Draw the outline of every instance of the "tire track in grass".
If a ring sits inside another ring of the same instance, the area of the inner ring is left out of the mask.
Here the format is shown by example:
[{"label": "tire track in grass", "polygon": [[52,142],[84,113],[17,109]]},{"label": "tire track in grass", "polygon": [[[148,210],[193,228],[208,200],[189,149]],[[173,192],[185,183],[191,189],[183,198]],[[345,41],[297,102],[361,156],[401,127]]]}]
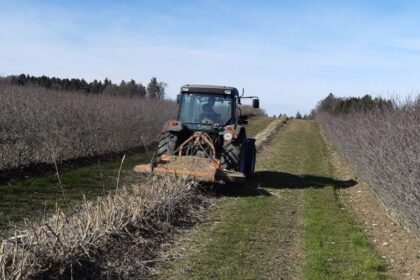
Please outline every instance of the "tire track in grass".
[{"label": "tire track in grass", "polygon": [[200,226],[179,243],[176,260],[165,265],[160,276],[163,279],[349,279],[387,279],[383,273],[384,263],[372,249],[357,226],[342,208],[335,194],[335,188],[350,187],[354,182],[335,180],[329,162],[329,155],[315,122],[294,120],[285,126],[277,135],[270,146],[259,155],[255,179],[241,189],[226,185],[223,195],[216,203],[216,209],[210,213],[207,221]]}]

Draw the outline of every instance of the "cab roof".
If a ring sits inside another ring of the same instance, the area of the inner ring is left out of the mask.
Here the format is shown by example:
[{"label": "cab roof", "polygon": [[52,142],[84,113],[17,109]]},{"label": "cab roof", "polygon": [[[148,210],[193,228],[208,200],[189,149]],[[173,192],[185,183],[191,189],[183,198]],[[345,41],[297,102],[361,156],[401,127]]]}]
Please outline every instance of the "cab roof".
[{"label": "cab roof", "polygon": [[239,95],[239,94],[238,90],[234,87],[227,86],[207,85],[197,85],[187,84],[181,87],[181,92],[194,92],[199,93],[228,94]]}]

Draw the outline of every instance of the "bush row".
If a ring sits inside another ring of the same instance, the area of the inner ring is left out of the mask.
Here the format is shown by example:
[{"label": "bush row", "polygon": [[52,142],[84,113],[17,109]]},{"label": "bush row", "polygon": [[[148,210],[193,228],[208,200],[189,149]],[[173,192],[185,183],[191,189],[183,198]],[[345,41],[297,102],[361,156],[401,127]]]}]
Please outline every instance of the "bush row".
[{"label": "bush row", "polygon": [[394,218],[420,236],[420,107],[413,102],[408,101],[403,104],[399,104],[390,108],[338,115],[325,112],[319,112],[315,115],[321,123],[328,137],[357,171],[360,177],[370,184],[372,191]]},{"label": "bush row", "polygon": [[24,87],[9,85],[0,85],[0,170],[14,168],[39,163],[51,163],[55,160],[59,161],[119,152],[149,144],[154,141],[164,121],[175,115],[177,105],[173,102],[155,99],[133,98],[109,95],[90,95],[73,92],[54,91],[36,87]]},{"label": "bush row", "polygon": [[264,110],[260,108],[257,109],[252,107],[253,106],[245,105],[241,105],[240,108],[241,115],[245,115],[249,117],[256,116],[266,116],[266,114]]},{"label": "bush row", "polygon": [[156,252],[162,243],[166,241],[174,232],[176,227],[189,226],[197,222],[200,216],[201,209],[208,206],[207,200],[196,188],[196,182],[185,178],[161,177],[151,177],[146,183],[125,187],[115,193],[100,198],[92,202],[86,201],[74,209],[74,213],[67,213],[57,208],[55,215],[39,223],[34,223],[16,231],[12,236],[0,241],[0,280],[37,279],[149,279],[147,267],[148,262],[155,257]]}]

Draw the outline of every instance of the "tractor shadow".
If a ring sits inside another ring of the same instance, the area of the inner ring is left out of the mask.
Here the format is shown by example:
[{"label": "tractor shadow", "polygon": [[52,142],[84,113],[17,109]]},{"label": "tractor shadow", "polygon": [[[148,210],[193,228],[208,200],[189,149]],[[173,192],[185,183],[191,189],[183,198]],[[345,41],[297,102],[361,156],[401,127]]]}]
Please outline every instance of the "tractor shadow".
[{"label": "tractor shadow", "polygon": [[308,174],[296,174],[274,171],[259,171],[255,173],[253,180],[255,184],[262,188],[287,189],[293,189],[316,188],[322,188],[327,186],[331,186],[337,189],[346,188],[351,187],[357,184],[357,181],[353,179],[347,180],[346,181],[334,179],[335,178],[314,175]]},{"label": "tractor shadow", "polygon": [[217,197],[240,197],[263,196],[270,196],[270,193],[264,189],[254,184],[253,179],[242,184],[231,183],[221,184],[216,184],[204,186],[205,191]]},{"label": "tractor shadow", "polygon": [[264,188],[279,189],[294,189],[317,188],[322,188],[327,186],[331,186],[336,189],[346,188],[351,187],[357,184],[357,181],[353,179],[343,181],[328,177],[305,174],[296,174],[274,171],[257,171],[252,179],[243,184],[217,184],[205,186],[205,189],[217,196],[237,197],[258,196],[270,196],[271,194]]}]

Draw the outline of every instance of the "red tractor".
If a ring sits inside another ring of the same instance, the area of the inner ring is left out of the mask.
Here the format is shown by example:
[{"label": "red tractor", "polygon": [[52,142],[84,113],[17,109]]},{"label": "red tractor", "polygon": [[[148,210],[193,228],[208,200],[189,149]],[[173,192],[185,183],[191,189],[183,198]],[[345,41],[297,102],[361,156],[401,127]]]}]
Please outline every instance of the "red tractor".
[{"label": "red tractor", "polygon": [[247,116],[241,116],[240,104],[242,99],[247,98],[252,99],[253,108],[259,108],[259,97],[252,96],[248,97],[240,96],[238,91],[235,87],[199,85],[186,85],[181,87],[181,91],[177,98],[179,109],[177,120],[170,120],[164,125],[158,146],[151,163],[147,165],[137,165],[134,170],[138,172],[146,172],[196,176],[200,181],[217,182],[242,182],[253,175],[255,167],[256,152],[254,139],[247,137],[245,127],[242,125],[247,123]]}]

